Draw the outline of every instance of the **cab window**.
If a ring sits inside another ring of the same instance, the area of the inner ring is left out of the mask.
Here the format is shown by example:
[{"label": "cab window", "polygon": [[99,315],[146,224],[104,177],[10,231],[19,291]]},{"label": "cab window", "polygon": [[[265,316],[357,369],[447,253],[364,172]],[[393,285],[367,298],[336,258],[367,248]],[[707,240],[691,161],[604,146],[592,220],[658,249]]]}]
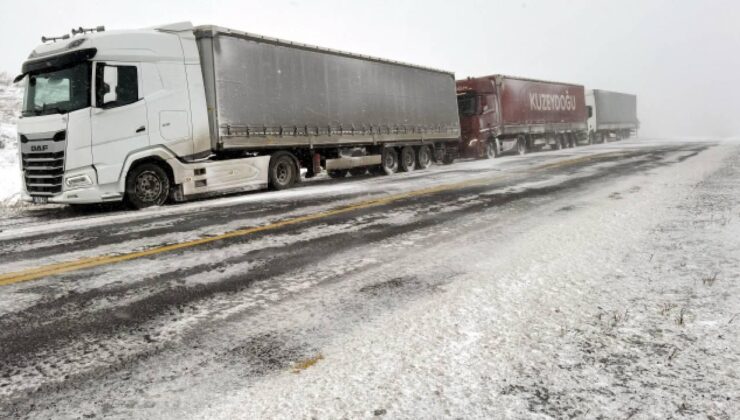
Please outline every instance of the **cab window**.
[{"label": "cab window", "polygon": [[108,108],[124,106],[135,102],[139,100],[138,77],[137,66],[121,65],[112,65],[104,63],[98,63],[96,67],[96,105],[101,108]]}]

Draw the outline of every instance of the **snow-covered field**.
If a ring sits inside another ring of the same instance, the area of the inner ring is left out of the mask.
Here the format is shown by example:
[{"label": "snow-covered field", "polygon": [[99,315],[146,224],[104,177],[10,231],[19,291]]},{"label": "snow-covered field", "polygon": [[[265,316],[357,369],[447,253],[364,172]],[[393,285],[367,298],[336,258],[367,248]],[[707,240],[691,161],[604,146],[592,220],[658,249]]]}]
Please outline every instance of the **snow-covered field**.
[{"label": "snow-covered field", "polygon": [[22,88],[12,84],[10,77],[6,74],[0,72],[0,215],[4,214],[3,208],[17,204],[21,185],[21,179],[18,159],[17,138],[15,125],[21,106]]}]

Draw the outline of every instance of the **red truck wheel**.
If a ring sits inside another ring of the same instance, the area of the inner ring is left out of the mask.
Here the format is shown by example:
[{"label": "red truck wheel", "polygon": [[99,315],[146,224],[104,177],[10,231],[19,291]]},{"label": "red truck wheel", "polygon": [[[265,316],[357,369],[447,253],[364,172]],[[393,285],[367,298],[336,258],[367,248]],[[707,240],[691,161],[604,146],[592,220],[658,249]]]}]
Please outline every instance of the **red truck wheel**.
[{"label": "red truck wheel", "polygon": [[517,140],[517,151],[519,155],[525,155],[527,152],[527,145],[526,140],[523,136],[519,136]]}]

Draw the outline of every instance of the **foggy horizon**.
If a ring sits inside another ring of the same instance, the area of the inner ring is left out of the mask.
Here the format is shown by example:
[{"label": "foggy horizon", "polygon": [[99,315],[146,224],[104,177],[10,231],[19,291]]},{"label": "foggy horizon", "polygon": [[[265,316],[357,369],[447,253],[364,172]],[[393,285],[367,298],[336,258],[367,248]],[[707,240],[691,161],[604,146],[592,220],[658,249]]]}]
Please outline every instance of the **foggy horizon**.
[{"label": "foggy horizon", "polygon": [[465,1],[452,5],[444,2],[384,1],[351,4],[329,1],[310,2],[277,1],[265,6],[255,2],[199,2],[188,0],[164,4],[136,1],[90,8],[90,2],[68,1],[51,14],[39,0],[13,4],[14,13],[0,16],[2,36],[15,41],[6,45],[0,64],[0,70],[14,76],[32,49],[39,45],[41,36],[57,36],[68,32],[72,27],[105,25],[108,30],[141,28],[189,20],[195,25],[212,24],[284,39],[452,71],[459,78],[501,73],[525,77],[581,84],[588,89],[603,89],[637,94],[641,136],[668,138],[708,137],[713,138],[740,137],[740,122],[734,116],[737,106],[733,103],[740,91],[735,71],[740,65],[740,58],[731,53],[740,47],[740,35],[734,27],[733,17],[738,16],[740,5],[726,0],[712,3],[655,1],[565,2],[530,1],[520,2],[499,2]]}]

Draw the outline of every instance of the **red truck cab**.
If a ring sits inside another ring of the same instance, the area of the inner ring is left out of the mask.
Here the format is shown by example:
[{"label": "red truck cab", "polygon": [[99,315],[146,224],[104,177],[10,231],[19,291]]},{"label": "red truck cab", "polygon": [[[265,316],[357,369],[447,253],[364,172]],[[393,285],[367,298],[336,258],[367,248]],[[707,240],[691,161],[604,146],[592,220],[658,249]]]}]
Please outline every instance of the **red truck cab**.
[{"label": "red truck cab", "polygon": [[493,141],[499,134],[497,130],[500,124],[500,114],[494,79],[484,78],[470,78],[457,81],[457,97],[461,131],[460,155],[464,157],[494,157],[497,151]]}]

